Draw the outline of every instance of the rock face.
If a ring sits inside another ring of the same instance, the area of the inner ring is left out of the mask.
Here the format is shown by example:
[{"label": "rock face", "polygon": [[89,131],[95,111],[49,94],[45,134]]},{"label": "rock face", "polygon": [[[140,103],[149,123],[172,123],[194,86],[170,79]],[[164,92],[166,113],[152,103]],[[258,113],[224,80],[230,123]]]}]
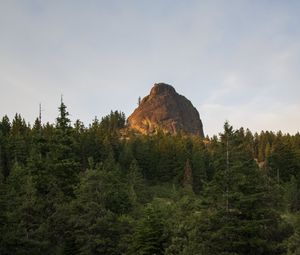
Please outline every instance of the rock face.
[{"label": "rock face", "polygon": [[139,105],[128,119],[129,128],[140,132],[144,134],[152,134],[161,129],[163,132],[175,134],[179,132],[182,132],[190,134],[197,135],[204,137],[203,128],[198,111],[196,109],[188,99],[183,96],[178,94],[172,86],[164,83],[156,83],[151,90],[150,94],[142,99]]}]

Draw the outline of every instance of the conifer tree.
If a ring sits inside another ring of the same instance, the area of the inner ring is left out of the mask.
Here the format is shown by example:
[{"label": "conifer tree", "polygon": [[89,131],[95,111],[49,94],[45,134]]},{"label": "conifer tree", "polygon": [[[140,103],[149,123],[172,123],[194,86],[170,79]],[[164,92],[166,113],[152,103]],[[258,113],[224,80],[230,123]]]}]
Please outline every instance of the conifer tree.
[{"label": "conifer tree", "polygon": [[129,254],[144,255],[155,255],[153,254],[159,255],[164,254],[164,245],[165,241],[164,232],[164,225],[159,211],[155,210],[150,203],[146,208],[144,214],[142,218],[138,223],[136,230],[133,237],[133,244],[130,250]]},{"label": "conifer tree", "polygon": [[8,176],[10,171],[10,167],[9,144],[9,139],[11,127],[11,125],[8,117],[5,115],[0,122],[0,170],[3,177],[5,180]]},{"label": "conifer tree", "polygon": [[80,170],[79,165],[79,158],[76,154],[78,148],[76,142],[74,138],[74,133],[72,128],[70,119],[68,118],[69,114],[66,109],[65,105],[61,100],[61,104],[59,108],[59,115],[57,118],[56,129],[54,134],[51,139],[49,158],[48,167],[50,167],[53,174],[56,179],[57,185],[63,192],[67,196],[73,196],[73,190],[74,186],[78,183],[78,175]]},{"label": "conifer tree", "polygon": [[294,230],[295,230],[293,235],[289,238],[288,243],[288,255],[299,255],[300,253],[300,217],[299,213],[297,214],[296,215],[294,225]]},{"label": "conifer tree", "polygon": [[190,164],[189,159],[187,159],[184,169],[183,182],[183,187],[187,190],[191,190],[192,192],[193,188],[193,177],[192,170]]},{"label": "conifer tree", "polygon": [[120,254],[118,246],[118,243],[121,238],[122,228],[119,232],[119,215],[127,213],[130,207],[129,197],[125,185],[121,183],[116,171],[109,171],[98,169],[88,169],[82,176],[78,187],[75,192],[77,198],[71,203],[70,220],[71,232],[67,239],[66,249],[69,247],[71,242],[75,242],[76,246],[79,250],[80,254],[110,254],[115,255]]},{"label": "conifer tree", "polygon": [[136,204],[136,202],[141,200],[141,195],[145,195],[143,193],[143,185],[145,185],[141,171],[136,160],[135,159],[131,162],[128,175],[129,189],[129,193],[133,204]]},{"label": "conifer tree", "polygon": [[198,224],[198,238],[195,239],[195,243],[201,243],[202,254],[285,254],[286,251],[282,243],[287,236],[281,232],[281,227],[284,223],[275,208],[277,203],[276,193],[276,189],[271,189],[272,185],[267,177],[258,169],[251,156],[251,153],[243,148],[238,131],[234,131],[231,127],[225,124],[225,132],[221,135],[221,139],[225,139],[223,146],[224,159],[217,170],[215,177],[206,190],[206,203],[207,209]]}]

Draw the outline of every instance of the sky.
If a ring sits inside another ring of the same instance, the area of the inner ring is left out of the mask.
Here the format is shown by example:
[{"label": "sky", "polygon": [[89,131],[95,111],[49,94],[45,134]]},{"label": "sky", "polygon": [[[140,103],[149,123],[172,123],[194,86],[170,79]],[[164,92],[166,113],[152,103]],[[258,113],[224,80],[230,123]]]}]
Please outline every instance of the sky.
[{"label": "sky", "polygon": [[205,134],[211,136],[222,131],[224,122],[227,121],[236,128],[245,127],[254,132],[265,130],[288,132],[294,134],[300,130],[300,1],[296,0],[160,0],[27,0],[0,0],[0,117],[6,114],[11,118],[18,112],[31,124],[38,115],[39,103],[42,103],[42,121],[55,123],[62,94],[72,120],[81,119],[87,126],[96,116],[100,119],[112,110],[122,110],[128,117],[137,106],[138,96],[145,97],[155,82],[164,82],[172,85],[178,93],[188,98],[198,110],[203,123]]}]

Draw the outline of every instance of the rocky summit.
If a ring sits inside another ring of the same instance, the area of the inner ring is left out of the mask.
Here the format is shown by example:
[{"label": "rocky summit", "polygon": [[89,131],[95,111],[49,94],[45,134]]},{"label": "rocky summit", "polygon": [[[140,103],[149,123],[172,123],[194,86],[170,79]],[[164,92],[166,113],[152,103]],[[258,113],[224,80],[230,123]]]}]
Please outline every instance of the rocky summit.
[{"label": "rocky summit", "polygon": [[145,97],[140,101],[138,106],[128,119],[129,128],[145,134],[151,134],[156,133],[159,129],[166,133],[176,134],[180,132],[196,135],[204,137],[203,126],[198,111],[187,98],[177,93],[175,89],[170,85],[163,83],[156,83],[151,90],[149,95]]}]

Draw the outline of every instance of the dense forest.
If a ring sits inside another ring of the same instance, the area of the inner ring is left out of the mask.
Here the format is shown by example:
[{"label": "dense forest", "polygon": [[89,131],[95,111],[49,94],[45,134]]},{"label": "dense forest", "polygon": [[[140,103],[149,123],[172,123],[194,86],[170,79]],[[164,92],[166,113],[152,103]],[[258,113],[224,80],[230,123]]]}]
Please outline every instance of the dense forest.
[{"label": "dense forest", "polygon": [[150,136],[138,134],[126,129],[126,118],[122,112],[115,111],[100,120],[96,119],[87,127],[79,120],[72,124],[66,107],[63,101],[59,107],[58,116],[54,124],[42,124],[38,118],[32,127],[17,113],[12,121],[5,115],[0,122],[0,255],[92,254],[115,255],[123,254],[134,255],[219,255],[229,255],[248,254],[253,255],[300,254],[300,133],[293,135],[269,132],[252,133],[247,129],[235,129],[228,123],[224,123],[224,130],[217,136],[204,138],[183,134],[171,135],[160,132]]}]

